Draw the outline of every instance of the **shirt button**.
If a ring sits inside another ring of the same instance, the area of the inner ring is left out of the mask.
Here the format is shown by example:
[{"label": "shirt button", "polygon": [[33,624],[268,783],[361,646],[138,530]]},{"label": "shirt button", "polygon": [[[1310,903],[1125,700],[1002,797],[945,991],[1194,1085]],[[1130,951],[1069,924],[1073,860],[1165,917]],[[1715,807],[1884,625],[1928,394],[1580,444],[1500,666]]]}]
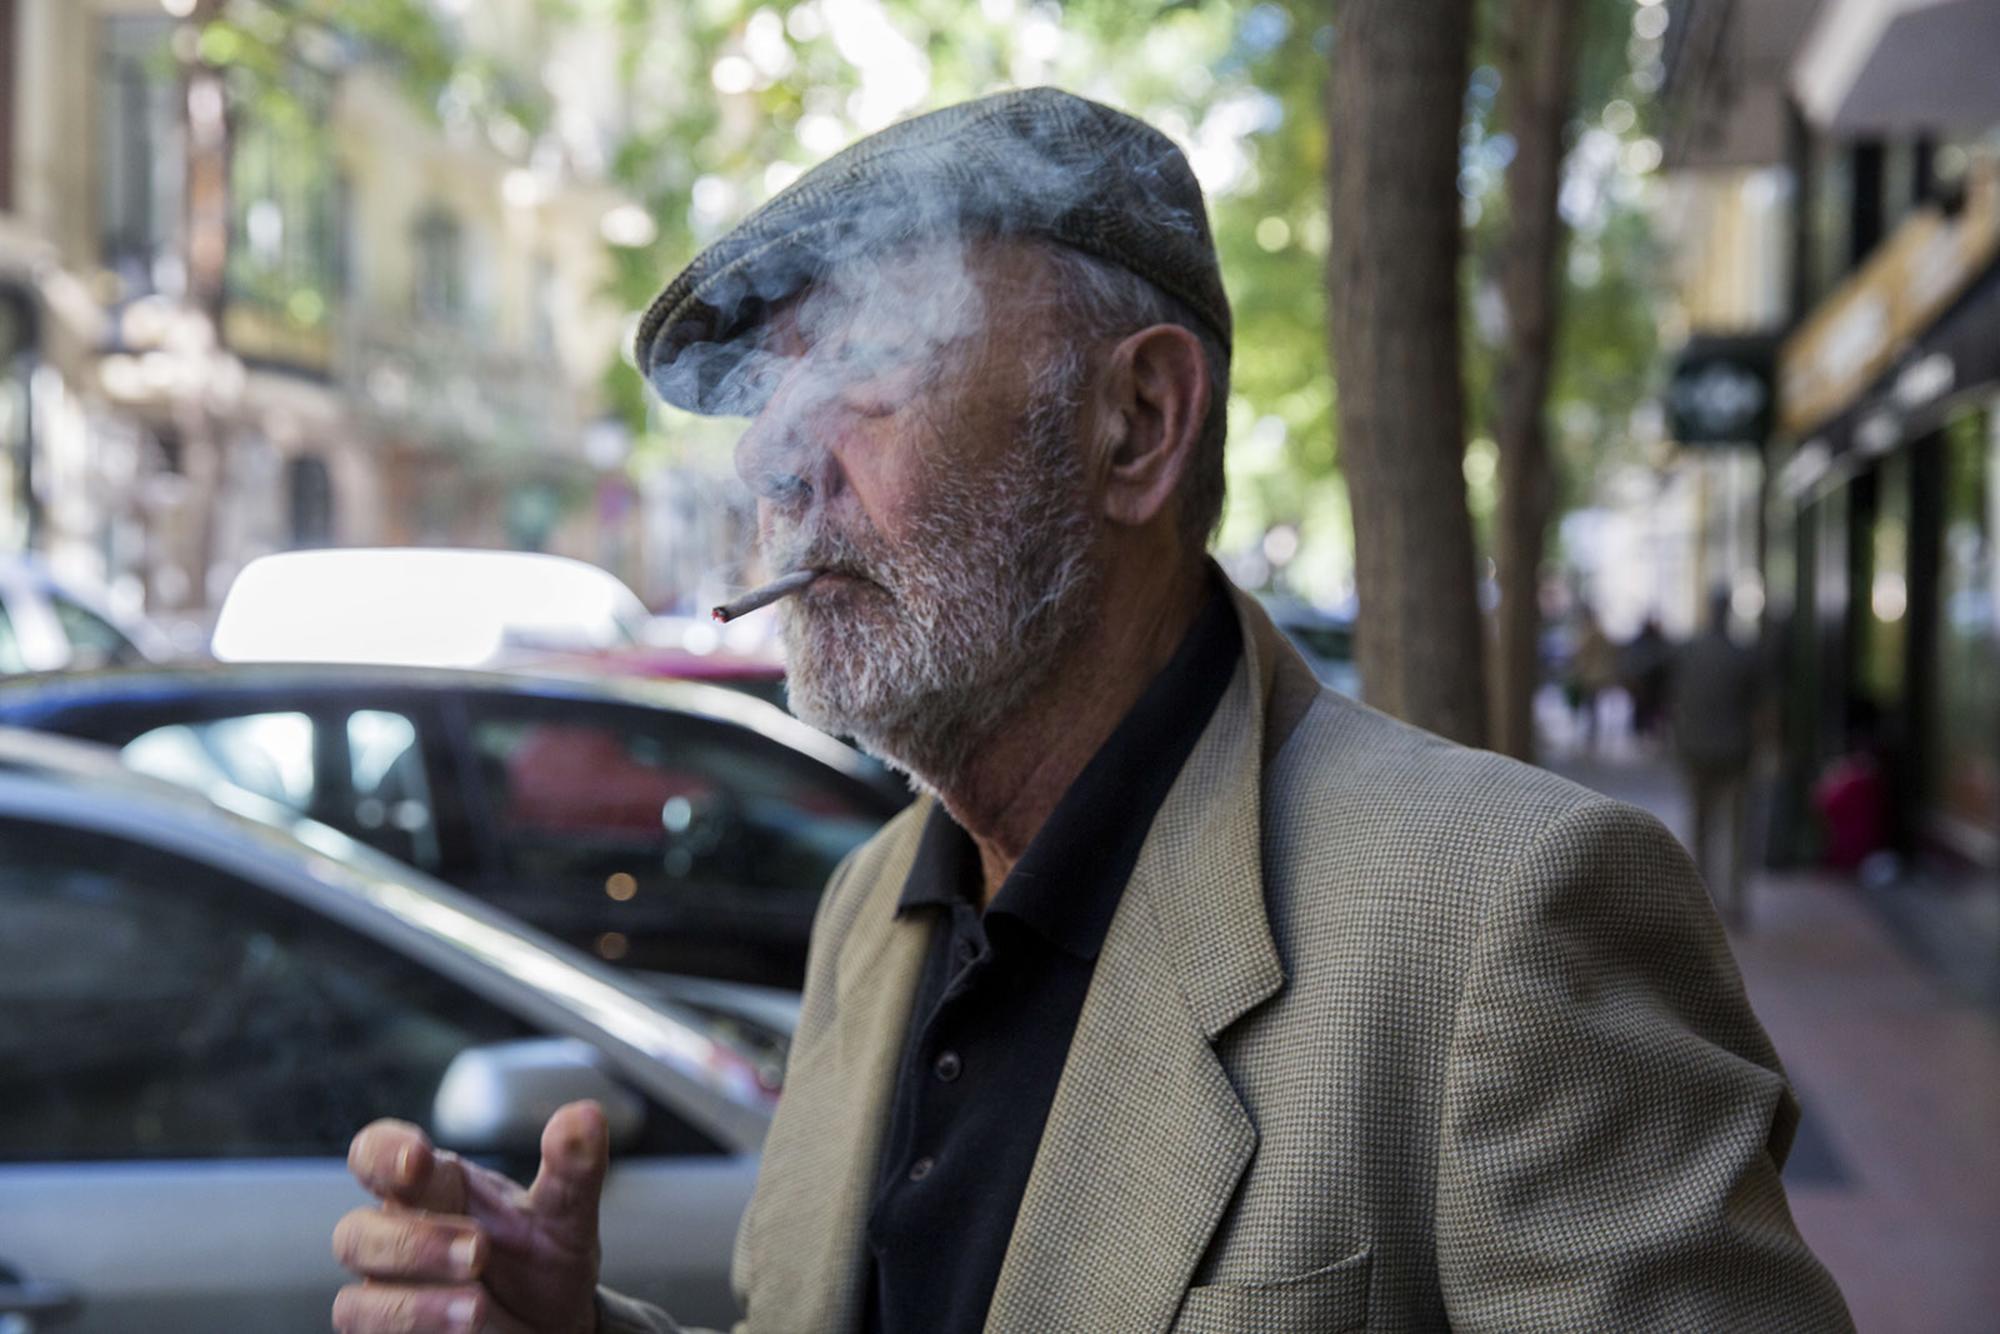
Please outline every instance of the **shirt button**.
[{"label": "shirt button", "polygon": [[934,1159],[928,1156],[923,1156],[912,1163],[908,1171],[908,1179],[913,1182],[919,1182],[925,1179],[931,1172],[935,1165]]},{"label": "shirt button", "polygon": [[958,1078],[962,1070],[962,1060],[956,1052],[947,1050],[939,1054],[934,1064],[934,1072],[941,1081],[952,1082]]}]

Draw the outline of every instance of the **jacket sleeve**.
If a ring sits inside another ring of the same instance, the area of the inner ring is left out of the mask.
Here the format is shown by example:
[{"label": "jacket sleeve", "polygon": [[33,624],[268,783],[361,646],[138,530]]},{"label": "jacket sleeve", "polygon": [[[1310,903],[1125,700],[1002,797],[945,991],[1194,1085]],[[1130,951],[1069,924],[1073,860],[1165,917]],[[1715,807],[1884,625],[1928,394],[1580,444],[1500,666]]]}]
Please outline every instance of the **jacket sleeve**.
[{"label": "jacket sleeve", "polygon": [[1779,1173],[1800,1114],[1771,1044],[1756,1019],[1699,877],[1677,842],[1651,815],[1609,800],[1590,800],[1556,817],[1535,839],[1483,912],[1448,1051],[1437,1186],[1437,1263],[1451,1324],[1460,1330],[1852,1330],[1842,1296],[1793,1225]]}]

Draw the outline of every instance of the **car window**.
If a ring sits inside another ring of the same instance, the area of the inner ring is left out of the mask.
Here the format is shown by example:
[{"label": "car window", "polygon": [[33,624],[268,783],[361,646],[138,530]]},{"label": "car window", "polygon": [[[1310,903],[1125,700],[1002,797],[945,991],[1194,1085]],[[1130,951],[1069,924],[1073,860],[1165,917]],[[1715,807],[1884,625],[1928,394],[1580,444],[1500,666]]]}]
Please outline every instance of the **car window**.
[{"label": "car window", "polygon": [[350,794],[354,832],[372,845],[420,869],[438,870],[442,860],[435,810],[416,723],[404,714],[382,710],[356,710],[348,716],[346,726]]},{"label": "car window", "polygon": [[129,637],[102,617],[77,603],[58,594],[50,594],[50,603],[71,650],[71,666],[79,668],[141,665],[147,660]]},{"label": "car window", "polygon": [[600,710],[489,702],[474,706],[470,732],[508,868],[518,879],[604,877],[606,896],[615,901],[635,899],[651,884],[719,879],[746,889],[818,889],[844,854],[875,831],[883,820],[864,792],[816,762],[744,729],[647,710]]},{"label": "car window", "polygon": [[131,768],[203,791],[221,782],[256,793],[302,813],[313,809],[317,793],[315,721],[306,713],[285,711],[253,714],[161,726],[141,734],[122,747],[122,758]]},{"label": "car window", "polygon": [[206,865],[101,833],[20,820],[0,820],[0,1157],[18,1160],[339,1156],[357,1127],[385,1114],[427,1123],[438,1082],[451,1059],[468,1046],[530,1036],[530,1027],[456,984],[339,924]]},{"label": "car window", "polygon": [[4,605],[0,605],[0,673],[24,673],[28,669],[11,616]]}]

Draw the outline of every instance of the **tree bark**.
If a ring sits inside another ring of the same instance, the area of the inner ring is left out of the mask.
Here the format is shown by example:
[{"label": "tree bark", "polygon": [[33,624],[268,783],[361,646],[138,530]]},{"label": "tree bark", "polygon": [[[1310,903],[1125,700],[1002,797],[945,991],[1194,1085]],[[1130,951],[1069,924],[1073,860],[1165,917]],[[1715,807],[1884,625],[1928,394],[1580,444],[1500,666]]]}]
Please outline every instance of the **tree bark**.
[{"label": "tree bark", "polygon": [[1494,534],[1500,596],[1496,634],[1493,748],[1520,759],[1534,760],[1533,698],[1539,682],[1540,569],[1554,498],[1554,474],[1549,455],[1545,417],[1559,314],[1557,270],[1565,235],[1558,207],[1564,129],[1574,96],[1580,6],[1573,0],[1515,0],[1502,10],[1497,55],[1501,81],[1500,122],[1517,146],[1506,175],[1508,220],[1496,276],[1506,315],[1506,334],[1496,374],[1499,495]]},{"label": "tree bark", "polygon": [[[186,151],[186,213],[187,289],[191,303],[211,320],[219,338],[225,295],[230,226],[229,174],[231,150],[231,131],[223,71],[198,57],[186,61],[183,73],[183,104]],[[196,32],[220,16],[223,0],[199,0],[187,23]]]},{"label": "tree bark", "polygon": [[1344,0],[1338,9],[1330,75],[1328,173],[1331,235],[1327,279],[1340,451],[1354,513],[1359,614],[1357,652],[1365,697],[1377,707],[1456,741],[1484,744],[1486,715],[1472,532],[1463,476],[1463,397],[1459,327],[1460,199],[1456,188],[1473,0]]},{"label": "tree bark", "polygon": [[[206,358],[222,346],[231,224],[229,180],[233,144],[224,71],[197,56],[184,63],[181,105],[186,152],[185,251],[187,302],[205,317],[210,337],[200,355]],[[180,413],[184,472],[193,484],[200,508],[193,553],[192,606],[206,608],[212,604],[211,576],[218,556],[222,477],[226,447],[216,415],[199,395],[183,403]],[[187,22],[197,32],[222,15],[223,0],[199,0]]]}]

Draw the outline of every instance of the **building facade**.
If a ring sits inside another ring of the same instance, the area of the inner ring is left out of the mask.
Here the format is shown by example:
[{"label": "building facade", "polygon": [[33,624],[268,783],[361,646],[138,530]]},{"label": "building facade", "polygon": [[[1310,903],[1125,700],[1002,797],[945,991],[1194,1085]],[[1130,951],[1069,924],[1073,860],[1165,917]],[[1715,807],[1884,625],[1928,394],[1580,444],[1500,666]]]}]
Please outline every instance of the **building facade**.
[{"label": "building facade", "polygon": [[1703,1],[1677,6],[1681,64],[1668,90],[1678,135],[1668,161],[1711,186],[1723,171],[1761,173],[1782,200],[1782,270],[1710,271],[1724,288],[1783,293],[1770,361],[1775,408],[1756,446],[1764,458],[1759,541],[1767,634],[1779,667],[1782,751],[1775,850],[1803,858],[1816,850],[1810,794],[1832,766],[1859,760],[1881,773],[1886,844],[1900,855],[1973,870],[1988,883],[2000,865],[2000,144],[2000,8],[1980,0],[1778,0],[1756,4]]},{"label": "building facade", "polygon": [[[625,471],[623,432],[605,418],[600,385],[616,360],[624,313],[605,301],[603,218],[624,203],[577,141],[593,133],[589,107],[563,118],[568,137],[499,136],[453,113],[448,88],[437,109],[424,107],[390,62],[341,34],[302,30],[281,35],[282,65],[254,80],[223,33],[200,26],[213,0],[4,0],[0,19],[0,550],[37,550],[69,574],[106,583],[125,606],[198,627],[244,562],[268,551],[308,545],[399,543],[483,545],[555,550],[614,565],[640,560],[638,496]],[[439,7],[445,34],[494,68],[536,70],[554,40],[531,3]]]}]

